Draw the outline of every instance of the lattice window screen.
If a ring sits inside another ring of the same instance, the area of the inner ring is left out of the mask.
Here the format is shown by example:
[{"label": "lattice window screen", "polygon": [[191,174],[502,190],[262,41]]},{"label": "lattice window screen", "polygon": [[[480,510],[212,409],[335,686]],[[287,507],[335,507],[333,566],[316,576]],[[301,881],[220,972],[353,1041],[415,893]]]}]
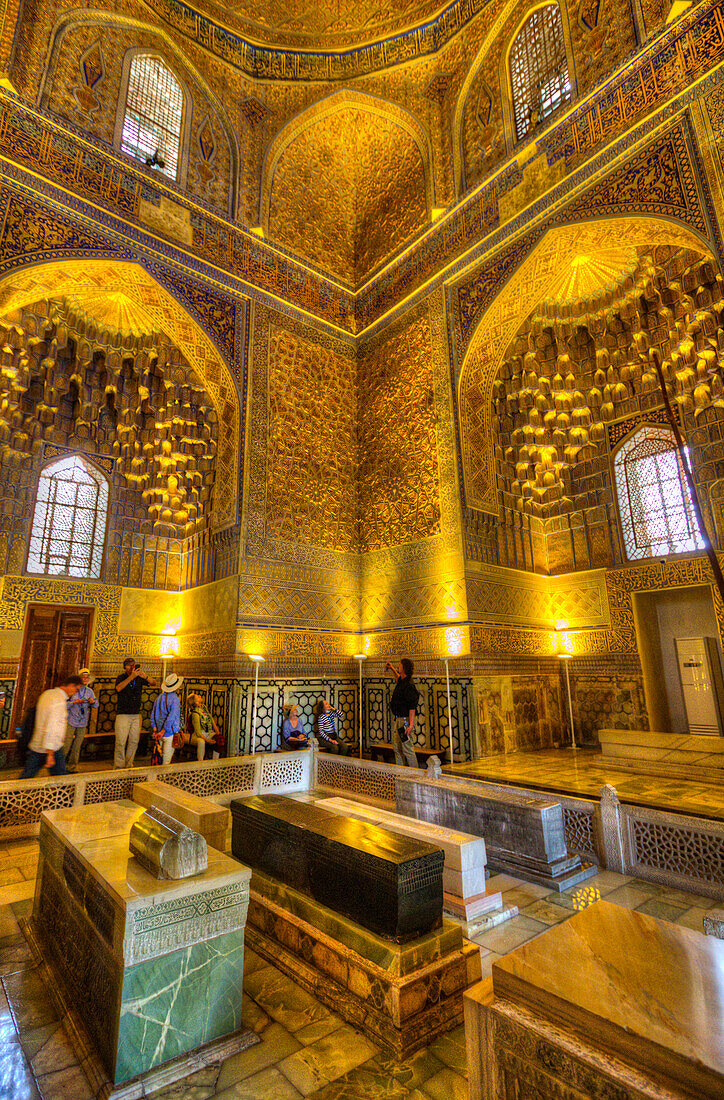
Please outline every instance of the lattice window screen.
[{"label": "lattice window screen", "polygon": [[513,106],[517,139],[522,139],[536,123],[546,118],[572,95],[563,31],[562,17],[558,4],[550,4],[533,12],[523,25],[513,42],[510,52],[510,66]]},{"label": "lattice window screen", "polygon": [[144,162],[158,151],[164,162],[163,173],[172,178],[177,179],[183,117],[183,92],[177,80],[161,59],[153,55],[140,54],[133,57],[130,69],[121,144],[122,150]]},{"label": "lattice window screen", "polygon": [[100,578],[103,554],[108,503],[108,483],[101,473],[79,456],[60,459],[44,469],[39,480],[32,525],[27,565],[28,573],[93,578]]},{"label": "lattice window screen", "polygon": [[667,427],[643,426],[617,451],[614,461],[615,481],[627,558],[634,560],[696,550],[704,547],[694,512],[680,457],[676,449],[673,433]]}]

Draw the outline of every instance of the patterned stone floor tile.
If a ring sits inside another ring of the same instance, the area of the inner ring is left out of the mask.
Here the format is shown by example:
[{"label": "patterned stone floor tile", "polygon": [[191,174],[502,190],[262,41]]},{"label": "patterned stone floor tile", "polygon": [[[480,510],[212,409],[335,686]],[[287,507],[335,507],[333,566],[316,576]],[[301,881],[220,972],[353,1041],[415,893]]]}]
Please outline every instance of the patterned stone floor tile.
[{"label": "patterned stone floor tile", "polygon": [[242,1025],[252,1030],[258,1034],[262,1032],[270,1024],[270,1017],[244,992],[242,1004]]},{"label": "patterned stone floor tile", "polygon": [[2,904],[0,907],[0,939],[10,936],[21,934],[20,928],[14,912],[12,908],[9,904]]},{"label": "patterned stone floor tile", "polygon": [[67,1068],[75,1064],[77,1060],[73,1047],[63,1026],[59,1021],[44,1026],[24,1031],[21,1037],[21,1044],[32,1069],[36,1076]]},{"label": "patterned stone floor tile", "polygon": [[676,918],[676,923],[699,932],[703,932],[703,918],[710,910],[698,906],[694,906],[689,909],[684,911],[680,917]]},{"label": "patterned stone floor tile", "polygon": [[32,899],[34,894],[35,884],[34,879],[30,880],[23,880],[11,885],[2,887],[2,892],[3,902],[7,904]]},{"label": "patterned stone floor tile", "polygon": [[256,971],[264,968],[270,965],[268,961],[260,956],[249,947],[245,945],[244,962],[244,971],[245,975],[250,974]]},{"label": "patterned stone floor tile", "polygon": [[474,938],[475,942],[491,950],[502,954],[506,954],[545,930],[546,925],[541,922],[520,915]]},{"label": "patterned stone floor tile", "polygon": [[297,985],[289,978],[270,965],[248,975],[244,982],[247,992],[265,1012],[289,1031],[294,1032],[313,1023],[317,1023],[333,1015],[311,995]]},{"label": "patterned stone floor tile", "polygon": [[550,893],[549,889],[539,886],[536,884],[522,883],[520,885],[508,890],[503,893],[503,901],[506,906],[516,906],[520,909],[524,908],[536,900],[546,897]]},{"label": "patterned stone floor tile", "polygon": [[68,1068],[42,1075],[36,1078],[37,1086],[43,1100],[76,1100],[93,1100],[94,1094],[88,1081],[79,1065],[75,1065]]},{"label": "patterned stone floor tile", "polygon": [[0,941],[0,976],[10,975],[26,969],[35,965],[31,951],[27,942],[22,935],[18,935],[6,937]]},{"label": "patterned stone floor tile", "polygon": [[422,1087],[422,1091],[434,1100],[468,1100],[468,1088],[466,1079],[451,1069],[445,1068],[436,1075],[428,1080]]},{"label": "patterned stone floor tile", "polygon": [[324,1019],[320,1020],[305,1026],[294,1033],[295,1038],[304,1045],[309,1045],[324,1037],[337,1029],[343,1025],[344,1021],[336,1016],[331,1015]]},{"label": "patterned stone floor tile", "polygon": [[551,905],[547,899],[539,899],[524,909],[521,915],[531,918],[541,922],[547,926],[552,926],[568,918],[571,914],[560,906]]},{"label": "patterned stone floor tile", "polygon": [[440,1059],[439,1055],[433,1054],[430,1047],[417,1052],[402,1062],[398,1061],[392,1055],[382,1052],[362,1067],[380,1073],[382,1080],[386,1080],[409,1092],[419,1088],[422,1083],[439,1072],[444,1064]]},{"label": "patterned stone floor tile", "polygon": [[0,1096],[5,1100],[40,1100],[40,1096],[31,1071],[18,1040],[6,1030],[0,1030]]},{"label": "patterned stone floor tile", "polygon": [[259,1043],[229,1058],[222,1064],[218,1077],[216,1087],[219,1091],[279,1062],[299,1049],[300,1045],[295,1038],[278,1023],[271,1023],[264,1031]]},{"label": "patterned stone floor tile", "polygon": [[214,1095],[220,1100],[264,1100],[301,1100],[301,1095],[285,1076],[277,1069],[272,1067],[261,1071]]},{"label": "patterned stone floor tile", "polygon": [[4,986],[18,1029],[21,1033],[29,1029],[41,1027],[57,1021],[57,1013],[36,969],[29,969],[3,978]]},{"label": "patterned stone floor tile", "polygon": [[661,892],[658,896],[662,902],[687,908],[694,906],[704,909],[709,909],[715,907],[721,907],[722,902],[718,901],[713,898],[709,899],[690,892],[677,890],[671,890],[661,887]]},{"label": "patterned stone floor tile", "polygon": [[212,1065],[204,1068],[176,1083],[158,1090],[149,1094],[152,1100],[207,1100],[216,1094],[216,1081],[219,1071],[218,1065]]},{"label": "patterned stone floor tile", "polygon": [[279,1068],[303,1096],[307,1096],[372,1058],[377,1052],[377,1048],[364,1037],[349,1026],[345,1025],[329,1035],[295,1053],[280,1063]]},{"label": "patterned stone floor tile", "polygon": [[430,1046],[430,1052],[446,1066],[465,1077],[467,1070],[465,1035],[464,1025],[461,1025],[437,1038]]},{"label": "patterned stone floor tile", "polygon": [[637,907],[637,911],[664,920],[676,922],[678,918],[684,915],[686,911],[685,907],[668,904],[657,897],[648,900],[643,904]]},{"label": "patterned stone floor tile", "polygon": [[599,871],[599,872],[589,880],[586,880],[598,888],[602,895],[606,894],[619,886],[624,885],[632,880],[631,876],[624,875],[619,873],[607,870]]},{"label": "patterned stone floor tile", "polygon": [[657,889],[648,890],[648,884],[637,881],[620,887],[608,894],[606,900],[630,909],[636,909],[659,894]]},{"label": "patterned stone floor tile", "polygon": [[402,1080],[390,1076],[373,1060],[337,1079],[309,1096],[307,1100],[429,1100],[428,1096],[417,1088],[407,1087]]}]

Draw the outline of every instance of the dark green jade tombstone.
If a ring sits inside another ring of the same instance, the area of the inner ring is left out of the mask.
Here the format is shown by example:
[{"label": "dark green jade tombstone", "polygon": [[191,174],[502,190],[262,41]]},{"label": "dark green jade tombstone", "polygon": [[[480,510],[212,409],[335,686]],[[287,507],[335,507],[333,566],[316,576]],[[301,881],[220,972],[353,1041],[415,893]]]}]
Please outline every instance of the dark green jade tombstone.
[{"label": "dark green jade tombstone", "polygon": [[406,942],[440,927],[442,919],[442,877],[444,853],[432,845],[361,821],[339,817],[302,802],[270,794],[231,801],[233,854],[237,859],[299,891],[375,933],[398,942]]}]

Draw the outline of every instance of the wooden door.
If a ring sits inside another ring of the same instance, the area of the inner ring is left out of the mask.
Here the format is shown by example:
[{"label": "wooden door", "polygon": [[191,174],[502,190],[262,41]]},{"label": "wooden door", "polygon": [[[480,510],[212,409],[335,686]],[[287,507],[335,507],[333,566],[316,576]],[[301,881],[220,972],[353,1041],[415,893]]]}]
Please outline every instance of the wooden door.
[{"label": "wooden door", "polygon": [[64,608],[53,605],[31,605],[28,611],[23,649],[21,656],[13,716],[13,728],[21,724],[26,710],[35,705],[41,693],[55,684],[60,676],[74,673],[87,664],[93,611],[89,608]]}]

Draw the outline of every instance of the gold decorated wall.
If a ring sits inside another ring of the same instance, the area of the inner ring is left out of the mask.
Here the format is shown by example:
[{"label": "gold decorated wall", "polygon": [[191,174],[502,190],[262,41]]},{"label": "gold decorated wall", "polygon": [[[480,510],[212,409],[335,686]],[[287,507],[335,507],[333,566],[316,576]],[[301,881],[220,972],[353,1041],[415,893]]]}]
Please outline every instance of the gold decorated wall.
[{"label": "gold decorated wall", "polygon": [[318,343],[309,341],[276,325],[271,328],[269,339],[269,368],[268,477],[266,508],[266,538],[322,547],[336,551],[353,552],[357,546],[356,482],[357,478],[357,364]]}]

